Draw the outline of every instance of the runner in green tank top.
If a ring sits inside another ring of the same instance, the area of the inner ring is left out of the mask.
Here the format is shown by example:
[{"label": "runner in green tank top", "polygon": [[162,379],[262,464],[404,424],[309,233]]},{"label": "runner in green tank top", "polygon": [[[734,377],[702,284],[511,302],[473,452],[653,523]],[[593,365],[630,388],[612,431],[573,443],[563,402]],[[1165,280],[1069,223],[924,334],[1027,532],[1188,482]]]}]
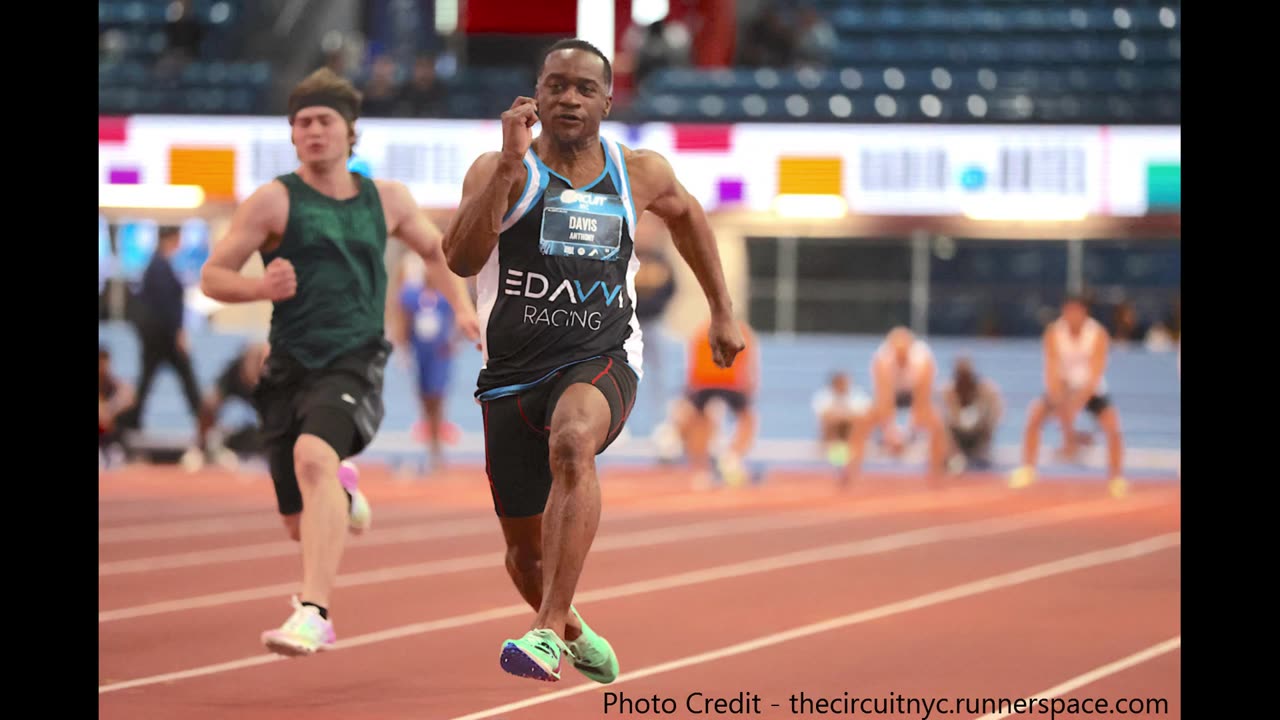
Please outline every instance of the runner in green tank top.
[{"label": "runner in green tank top", "polygon": [[[357,468],[345,459],[360,453],[373,438],[383,417],[382,379],[391,346],[384,337],[387,279],[384,255],[388,235],[398,237],[422,257],[429,271],[447,279],[441,290],[456,311],[458,328],[472,340],[480,338],[476,313],[463,281],[448,270],[441,248],[441,235],[400,182],[369,179],[346,169],[355,139],[354,123],[359,114],[360,96],[349,82],[324,69],[302,80],[289,97],[289,119],[300,168],[258,188],[235,212],[228,233],[213,247],[203,272],[202,291],[211,298],[229,303],[269,300],[273,303],[269,354],[254,394],[279,509],[291,537],[302,542],[303,577],[300,601],[282,627],[262,633],[262,641],[271,651],[288,656],[306,655],[329,647],[336,639],[327,610],[348,530],[359,533],[371,526],[369,504],[357,488]],[[255,251],[261,253],[266,271],[261,277],[243,276],[240,271]]]}]

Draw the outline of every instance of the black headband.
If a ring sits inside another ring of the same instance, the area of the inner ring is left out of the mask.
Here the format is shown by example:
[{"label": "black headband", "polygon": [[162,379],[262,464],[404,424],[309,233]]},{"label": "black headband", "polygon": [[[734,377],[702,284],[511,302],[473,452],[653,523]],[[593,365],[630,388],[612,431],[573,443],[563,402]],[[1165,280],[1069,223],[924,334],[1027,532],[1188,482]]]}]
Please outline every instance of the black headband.
[{"label": "black headband", "polygon": [[322,90],[291,98],[289,106],[289,118],[291,123],[298,111],[308,107],[319,106],[329,107],[344,117],[349,122],[354,122],[358,116],[359,112],[358,102],[353,102],[346,96],[336,92]]}]

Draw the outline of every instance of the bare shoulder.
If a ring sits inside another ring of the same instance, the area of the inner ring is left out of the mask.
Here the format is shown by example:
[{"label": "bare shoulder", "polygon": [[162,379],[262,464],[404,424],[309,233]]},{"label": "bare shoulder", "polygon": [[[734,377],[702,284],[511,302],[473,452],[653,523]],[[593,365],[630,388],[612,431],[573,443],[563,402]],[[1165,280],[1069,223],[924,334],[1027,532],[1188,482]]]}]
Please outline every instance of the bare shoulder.
[{"label": "bare shoulder", "polygon": [[260,186],[243,201],[241,205],[247,205],[257,208],[269,208],[275,206],[287,207],[289,198],[288,190],[284,184],[278,180],[273,180]]},{"label": "bare shoulder", "polygon": [[622,146],[623,156],[637,211],[648,210],[665,219],[680,215],[686,211],[688,206],[672,168],[667,159],[655,151],[641,149],[632,150]]},{"label": "bare shoulder", "polygon": [[384,212],[388,220],[388,227],[399,227],[402,221],[418,209],[415,200],[405,184],[397,180],[375,179],[375,183]]},{"label": "bare shoulder", "polygon": [[374,179],[375,186],[377,189],[380,199],[385,203],[389,201],[393,203],[401,203],[406,199],[411,197],[407,187],[401,181],[386,179]]},{"label": "bare shoulder", "polygon": [[[464,198],[483,192],[488,183],[497,176],[501,166],[502,155],[501,151],[489,151],[481,154],[474,160],[464,176],[462,194]],[[518,168],[518,174],[514,175],[508,194],[508,208],[515,204],[525,189],[525,183],[529,181],[527,164],[522,161]]]},{"label": "bare shoulder", "polygon": [[285,185],[277,180],[273,180],[259,187],[238,205],[236,213],[243,218],[249,219],[258,225],[265,226],[272,231],[281,232],[289,214],[289,193]]},{"label": "bare shoulder", "polygon": [[632,149],[620,144],[628,174],[636,181],[649,181],[673,177],[672,167],[666,158],[656,151],[644,149]]}]

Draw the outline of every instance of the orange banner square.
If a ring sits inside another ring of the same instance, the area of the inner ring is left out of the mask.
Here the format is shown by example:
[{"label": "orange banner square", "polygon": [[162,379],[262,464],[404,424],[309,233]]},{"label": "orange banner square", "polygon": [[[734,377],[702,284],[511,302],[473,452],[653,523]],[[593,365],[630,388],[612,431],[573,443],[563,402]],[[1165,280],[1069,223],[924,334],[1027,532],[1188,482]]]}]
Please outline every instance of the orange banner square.
[{"label": "orange banner square", "polygon": [[778,194],[821,194],[842,195],[842,157],[779,157],[778,166]]},{"label": "orange banner square", "polygon": [[223,201],[235,199],[235,167],[236,153],[233,148],[199,147],[171,147],[170,152],[170,184],[181,185],[197,185],[203,188],[208,200]]}]

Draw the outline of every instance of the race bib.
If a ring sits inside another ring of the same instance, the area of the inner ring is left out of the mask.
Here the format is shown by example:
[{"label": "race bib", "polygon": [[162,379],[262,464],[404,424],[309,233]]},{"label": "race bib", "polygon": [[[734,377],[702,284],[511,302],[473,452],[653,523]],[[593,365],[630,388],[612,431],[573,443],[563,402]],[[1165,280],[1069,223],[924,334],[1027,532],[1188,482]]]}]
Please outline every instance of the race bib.
[{"label": "race bib", "polygon": [[443,323],[442,324],[439,312],[434,308],[419,310],[415,317],[415,332],[419,339],[423,341],[433,341],[441,335]]},{"label": "race bib", "polygon": [[623,220],[626,212],[620,197],[613,195],[567,190],[549,190],[544,196],[544,206],[540,238],[540,252],[549,256],[572,257],[602,261],[613,261],[620,257]]}]

